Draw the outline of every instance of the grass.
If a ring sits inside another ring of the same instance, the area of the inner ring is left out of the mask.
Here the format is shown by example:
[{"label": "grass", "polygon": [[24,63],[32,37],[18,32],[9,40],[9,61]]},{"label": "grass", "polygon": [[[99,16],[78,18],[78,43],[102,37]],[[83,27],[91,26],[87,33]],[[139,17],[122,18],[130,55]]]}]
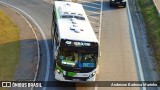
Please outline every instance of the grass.
[{"label": "grass", "polygon": [[155,58],[157,62],[157,70],[159,73],[160,75],[160,16],[159,18],[157,10],[152,0],[137,0],[138,3],[140,7],[140,9],[144,19],[147,31],[147,32],[149,43],[152,49],[153,49],[153,53]]},{"label": "grass", "polygon": [[20,48],[19,33],[19,29],[15,26],[7,15],[0,9],[0,81],[5,81],[9,80],[8,81],[13,79],[16,69],[16,67],[19,61],[20,52]]}]

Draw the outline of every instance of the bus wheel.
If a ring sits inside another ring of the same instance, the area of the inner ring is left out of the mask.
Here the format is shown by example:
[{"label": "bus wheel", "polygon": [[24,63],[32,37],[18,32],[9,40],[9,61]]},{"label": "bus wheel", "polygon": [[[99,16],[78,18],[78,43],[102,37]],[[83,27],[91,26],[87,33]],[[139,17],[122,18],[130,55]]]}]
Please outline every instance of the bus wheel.
[{"label": "bus wheel", "polygon": [[126,3],[123,7],[125,8],[126,7]]},{"label": "bus wheel", "polygon": [[113,7],[112,3],[110,3],[110,7]]},{"label": "bus wheel", "polygon": [[55,72],[56,68],[55,70],[56,66],[56,63],[55,58],[53,62],[54,64],[53,63],[54,67],[53,65],[54,69],[53,69]]}]

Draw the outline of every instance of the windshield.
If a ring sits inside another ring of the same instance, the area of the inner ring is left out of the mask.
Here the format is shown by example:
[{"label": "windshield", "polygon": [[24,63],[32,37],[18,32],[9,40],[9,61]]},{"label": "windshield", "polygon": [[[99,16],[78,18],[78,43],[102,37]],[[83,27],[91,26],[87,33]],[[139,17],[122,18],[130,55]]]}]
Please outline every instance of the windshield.
[{"label": "windshield", "polygon": [[73,50],[64,48],[60,50],[58,56],[58,60],[60,60],[60,61],[63,66],[73,67],[82,68],[89,67],[93,68],[91,67],[96,67],[96,63],[97,57],[98,56],[96,52],[95,51],[87,50]]}]

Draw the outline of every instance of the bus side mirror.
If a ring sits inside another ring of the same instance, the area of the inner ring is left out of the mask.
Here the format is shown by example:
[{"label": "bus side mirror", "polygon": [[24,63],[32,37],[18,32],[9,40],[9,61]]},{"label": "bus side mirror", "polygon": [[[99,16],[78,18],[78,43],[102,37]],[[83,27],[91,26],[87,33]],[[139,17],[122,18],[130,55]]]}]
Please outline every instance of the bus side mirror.
[{"label": "bus side mirror", "polygon": [[98,53],[98,57],[102,56],[101,55],[101,51],[99,49]]}]

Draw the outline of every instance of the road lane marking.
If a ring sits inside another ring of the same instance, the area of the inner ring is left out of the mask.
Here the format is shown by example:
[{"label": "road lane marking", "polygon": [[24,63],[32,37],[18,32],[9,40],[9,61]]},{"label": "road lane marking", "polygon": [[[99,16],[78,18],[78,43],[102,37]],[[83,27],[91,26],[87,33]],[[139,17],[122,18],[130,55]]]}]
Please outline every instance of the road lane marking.
[{"label": "road lane marking", "polygon": [[100,15],[100,13],[88,10],[85,10],[85,11],[96,14]]},{"label": "road lane marking", "polygon": [[92,16],[88,15],[89,18],[92,18],[97,20],[98,19],[99,21],[99,18],[95,16]]},{"label": "road lane marking", "polygon": [[100,6],[101,4],[91,2],[87,1],[83,1],[85,0],[81,1],[87,3]]},{"label": "road lane marking", "polygon": [[92,8],[92,9],[96,9],[100,10],[101,8],[91,6],[87,5],[85,5],[81,4],[85,7]]},{"label": "road lane marking", "polygon": [[[127,2],[127,9],[129,21],[130,27],[131,28],[131,32],[133,40],[136,57],[136,60],[138,64],[138,67],[141,81],[144,81],[144,77],[142,68],[141,63],[140,55],[138,49],[137,43],[134,30],[133,25],[133,23],[131,15],[128,1]],[[146,87],[142,87],[143,90],[146,90]]]}]

